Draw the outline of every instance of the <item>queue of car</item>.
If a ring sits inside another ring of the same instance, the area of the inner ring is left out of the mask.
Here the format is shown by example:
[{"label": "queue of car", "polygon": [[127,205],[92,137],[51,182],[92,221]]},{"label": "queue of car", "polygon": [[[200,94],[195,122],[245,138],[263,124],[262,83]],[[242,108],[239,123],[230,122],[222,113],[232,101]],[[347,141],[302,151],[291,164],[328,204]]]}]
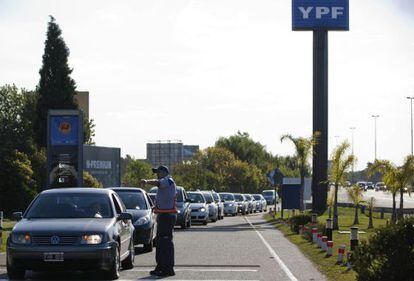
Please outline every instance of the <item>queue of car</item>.
[{"label": "queue of car", "polygon": [[[52,189],[41,192],[32,202],[24,213],[20,212],[13,213],[18,222],[13,229],[7,241],[7,271],[10,279],[23,279],[26,270],[96,270],[102,273],[104,279],[119,279],[121,269],[130,269],[134,267],[135,249],[136,245],[142,245],[145,253],[153,250],[157,227],[157,216],[154,211],[157,187],[151,188],[149,192],[137,187],[113,187],[104,189],[90,188],[68,188]],[[266,212],[268,204],[263,194],[217,193],[210,190],[187,191],[178,185],[176,198],[177,218],[177,225],[184,229],[190,228],[193,223],[200,223],[204,225],[222,219],[226,216],[233,216],[250,214],[256,212]]]}]

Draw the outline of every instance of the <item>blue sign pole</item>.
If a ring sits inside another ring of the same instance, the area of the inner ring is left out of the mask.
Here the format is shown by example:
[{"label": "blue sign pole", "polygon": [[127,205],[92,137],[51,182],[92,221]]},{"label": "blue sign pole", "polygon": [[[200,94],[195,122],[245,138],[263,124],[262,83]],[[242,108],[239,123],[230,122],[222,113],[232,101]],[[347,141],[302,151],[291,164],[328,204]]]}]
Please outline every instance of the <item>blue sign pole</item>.
[{"label": "blue sign pole", "polygon": [[314,149],[312,180],[312,208],[314,212],[320,213],[326,210],[327,206],[328,178],[328,92],[328,30],[340,30],[345,31],[349,30],[349,0],[292,0],[292,29],[300,31],[305,30],[313,31],[313,133],[319,133],[318,143]]}]

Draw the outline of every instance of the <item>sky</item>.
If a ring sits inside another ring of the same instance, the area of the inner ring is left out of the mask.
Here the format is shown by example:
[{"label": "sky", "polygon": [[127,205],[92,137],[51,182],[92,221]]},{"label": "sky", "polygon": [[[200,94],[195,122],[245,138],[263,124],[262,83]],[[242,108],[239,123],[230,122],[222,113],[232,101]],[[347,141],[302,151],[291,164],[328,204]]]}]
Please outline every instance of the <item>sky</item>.
[{"label": "sky", "polygon": [[[291,0],[143,0],[135,1],[25,0],[0,0],[0,85],[11,84],[33,90],[38,83],[49,15],[53,15],[62,30],[64,39],[70,51],[69,63],[79,90],[90,91],[90,115],[96,122],[96,145],[120,147],[123,155],[130,154],[137,158],[146,158],[146,142],[158,140],[181,140],[186,144],[196,144],[203,148],[213,145],[219,137],[233,135],[238,131],[247,132],[274,154],[285,155],[294,153],[291,143],[280,143],[280,136],[287,133],[297,136],[310,136],[312,132],[312,32],[291,31]],[[350,0],[350,32],[329,32],[329,151],[346,138],[351,142],[351,127],[355,127],[354,136],[354,151],[359,160],[356,168],[361,169],[374,159],[374,114],[380,114],[377,123],[377,158],[391,160],[399,165],[410,152],[410,105],[406,97],[414,95],[414,0]]]}]

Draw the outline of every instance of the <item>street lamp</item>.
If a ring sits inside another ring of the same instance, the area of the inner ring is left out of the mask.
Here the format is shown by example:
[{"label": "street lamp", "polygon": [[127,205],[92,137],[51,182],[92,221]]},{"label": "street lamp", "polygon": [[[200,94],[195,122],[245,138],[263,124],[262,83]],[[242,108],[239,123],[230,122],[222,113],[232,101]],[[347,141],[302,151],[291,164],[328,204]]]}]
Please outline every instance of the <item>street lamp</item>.
[{"label": "street lamp", "polygon": [[411,155],[413,155],[413,101],[414,97],[408,97],[406,98],[410,100],[411,108]]},{"label": "street lamp", "polygon": [[381,116],[378,115],[371,115],[373,116],[370,116],[374,118],[375,130],[375,159],[373,160],[377,160],[377,118]]},{"label": "street lamp", "polygon": [[[357,128],[355,127],[350,127],[349,129],[351,130],[352,134],[351,142],[352,150],[352,156],[354,156],[354,130]],[[354,163],[353,161],[352,167],[352,171],[354,174]]]}]

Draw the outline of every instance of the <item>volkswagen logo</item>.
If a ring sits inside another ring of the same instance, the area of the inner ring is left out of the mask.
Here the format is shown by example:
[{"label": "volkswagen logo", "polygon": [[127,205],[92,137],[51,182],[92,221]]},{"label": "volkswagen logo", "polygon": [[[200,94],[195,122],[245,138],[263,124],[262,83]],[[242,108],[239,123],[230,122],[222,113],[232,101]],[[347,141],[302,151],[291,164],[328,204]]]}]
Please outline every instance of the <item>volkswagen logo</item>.
[{"label": "volkswagen logo", "polygon": [[51,242],[51,244],[56,245],[60,243],[60,238],[57,236],[52,236],[50,240]]}]

